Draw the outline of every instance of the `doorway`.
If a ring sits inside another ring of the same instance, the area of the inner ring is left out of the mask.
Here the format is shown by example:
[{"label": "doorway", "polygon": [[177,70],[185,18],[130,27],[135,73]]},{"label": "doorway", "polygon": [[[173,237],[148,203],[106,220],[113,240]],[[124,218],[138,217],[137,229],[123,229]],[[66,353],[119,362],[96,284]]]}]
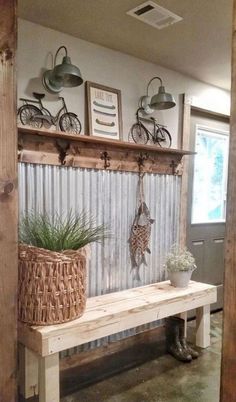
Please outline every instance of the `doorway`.
[{"label": "doorway", "polygon": [[227,116],[216,116],[206,112],[196,110],[192,110],[191,117],[190,142],[190,150],[198,152],[191,160],[189,166],[189,171],[187,219],[187,246],[195,257],[198,269],[193,274],[192,279],[198,281],[216,285],[218,293],[217,303],[211,306],[212,310],[216,310],[223,307],[223,281],[224,259],[225,220],[226,208],[227,180],[228,163],[229,119]]}]

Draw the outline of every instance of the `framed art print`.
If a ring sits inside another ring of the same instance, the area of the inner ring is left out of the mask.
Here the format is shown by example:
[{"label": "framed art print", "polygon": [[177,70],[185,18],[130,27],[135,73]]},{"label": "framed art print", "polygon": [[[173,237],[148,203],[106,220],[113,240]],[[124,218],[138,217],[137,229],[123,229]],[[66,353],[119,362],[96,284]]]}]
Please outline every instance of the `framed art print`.
[{"label": "framed art print", "polygon": [[122,123],[121,100],[121,92],[120,90],[108,87],[95,83],[86,81],[86,86],[87,102],[88,120],[88,127],[90,135],[113,139],[118,140],[122,140]]}]

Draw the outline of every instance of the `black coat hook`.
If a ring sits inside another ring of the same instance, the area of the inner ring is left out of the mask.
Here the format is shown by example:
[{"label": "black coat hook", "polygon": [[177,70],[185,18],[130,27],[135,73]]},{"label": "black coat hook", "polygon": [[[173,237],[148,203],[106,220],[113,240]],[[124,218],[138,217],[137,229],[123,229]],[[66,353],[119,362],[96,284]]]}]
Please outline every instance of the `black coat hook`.
[{"label": "black coat hook", "polygon": [[108,153],[109,152],[105,151],[101,153],[101,160],[104,160],[104,167],[105,171],[109,166],[110,168],[110,162],[111,158]]},{"label": "black coat hook", "polygon": [[61,165],[65,165],[66,161],[65,160],[66,156],[68,155],[67,152],[70,146],[70,144],[67,140],[61,139],[57,139],[55,143],[56,143],[56,147],[59,152],[59,160],[61,164]]}]

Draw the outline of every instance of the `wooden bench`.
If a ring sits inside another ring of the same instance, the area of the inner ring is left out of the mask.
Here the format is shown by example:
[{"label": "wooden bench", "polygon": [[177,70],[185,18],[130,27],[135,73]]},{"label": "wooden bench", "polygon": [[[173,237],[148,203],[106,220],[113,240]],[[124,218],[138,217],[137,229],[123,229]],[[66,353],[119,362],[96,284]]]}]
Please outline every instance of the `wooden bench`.
[{"label": "wooden bench", "polygon": [[106,336],[157,320],[173,315],[180,314],[186,318],[186,311],[196,308],[196,345],[200,347],[205,348],[210,345],[210,304],[216,302],[217,297],[216,286],[191,281],[189,287],[184,289],[171,287],[169,281],[167,281],[95,297],[88,298],[86,310],[81,318],[64,324],[47,326],[28,326],[19,322],[18,334],[20,345],[20,383],[21,393],[27,398],[38,393],[40,402],[59,402],[60,398],[59,385],[59,352],[97,339]]}]

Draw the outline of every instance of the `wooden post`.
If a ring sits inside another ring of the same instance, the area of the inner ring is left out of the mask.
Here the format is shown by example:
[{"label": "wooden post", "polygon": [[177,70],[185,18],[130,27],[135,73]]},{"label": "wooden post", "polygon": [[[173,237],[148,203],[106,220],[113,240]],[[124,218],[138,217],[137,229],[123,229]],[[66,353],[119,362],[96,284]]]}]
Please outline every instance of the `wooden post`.
[{"label": "wooden post", "polygon": [[15,69],[16,31],[16,0],[0,0],[0,329],[0,401],[5,402],[13,402],[17,400],[16,395],[16,388],[17,358],[16,354],[17,336],[17,218],[18,214],[17,207],[17,138],[16,115],[16,92]]},{"label": "wooden post", "polygon": [[236,386],[235,382],[236,368],[236,0],[234,0],[233,19],[232,63],[232,75],[231,98],[231,117],[230,132],[229,161],[228,194],[227,199],[226,233],[225,244],[225,259],[224,294],[224,309],[223,332],[222,362],[221,371],[221,402],[236,402]]},{"label": "wooden post", "polygon": [[39,365],[39,357],[32,351],[21,344],[19,344],[18,352],[19,356],[19,387],[20,393],[26,400],[38,394],[38,385],[39,371],[38,367]]},{"label": "wooden post", "polygon": [[[179,241],[181,246],[186,246],[187,224],[187,214],[188,192],[188,174],[189,158],[188,156],[184,156],[182,161],[183,165],[183,171],[181,189],[180,217]],[[191,106],[191,98],[184,94],[183,99],[183,123],[181,144],[181,148],[184,149],[189,150],[190,142],[190,128]]]},{"label": "wooden post", "polygon": [[196,309],[196,345],[202,348],[206,348],[206,347],[210,346],[210,305],[206,305]]},{"label": "wooden post", "polygon": [[39,402],[60,402],[59,372],[59,352],[54,354],[43,357],[40,357],[39,362]]},{"label": "wooden post", "polygon": [[185,323],[184,324],[184,335],[187,339],[187,316],[188,312],[187,311],[180,313],[178,316],[182,319],[183,319]]}]

